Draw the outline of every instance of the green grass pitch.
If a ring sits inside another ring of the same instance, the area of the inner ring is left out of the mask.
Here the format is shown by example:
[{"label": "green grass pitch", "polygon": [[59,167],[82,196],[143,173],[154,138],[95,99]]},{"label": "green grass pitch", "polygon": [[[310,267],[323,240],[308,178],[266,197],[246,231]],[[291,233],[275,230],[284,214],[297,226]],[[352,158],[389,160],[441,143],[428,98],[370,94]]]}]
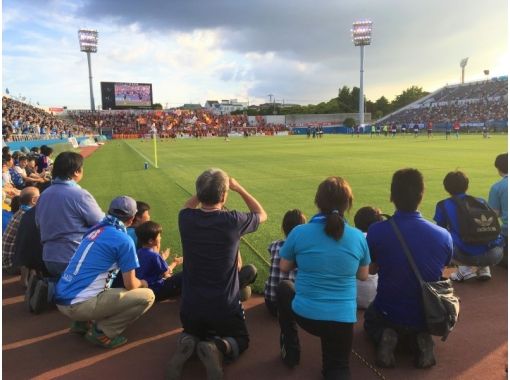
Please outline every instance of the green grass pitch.
[{"label": "green grass pitch", "polygon": [[[267,277],[269,257],[267,247],[270,242],[282,237],[280,226],[283,215],[288,209],[299,208],[309,217],[315,214],[314,198],[317,185],[328,176],[341,176],[350,183],[354,194],[354,206],[346,218],[351,221],[357,209],[366,205],[379,206],[385,213],[392,214],[394,209],[389,201],[391,176],[395,170],[406,167],[418,168],[425,177],[426,191],[420,210],[427,219],[432,219],[436,202],[447,197],[441,182],[447,172],[458,169],[464,171],[470,179],[469,194],[487,198],[490,186],[500,178],[493,165],[496,155],[507,151],[507,134],[484,139],[479,135],[463,135],[458,141],[453,137],[447,140],[440,134],[429,140],[423,135],[417,138],[410,136],[391,138],[362,136],[358,138],[347,135],[326,135],[321,139],[308,139],[304,136],[289,136],[232,138],[227,142],[221,138],[187,139],[157,142],[159,168],[144,169],[144,161],[154,162],[153,142],[136,140],[110,141],[86,160],[84,178],[80,184],[93,194],[105,211],[111,199],[118,195],[128,195],[151,204],[151,218],[164,226],[162,247],[170,247],[173,254],[182,255],[177,225],[178,211],[193,192],[195,178],[208,167],[219,167],[235,178],[261,202],[270,218],[256,233],[246,235],[240,246],[244,263],[252,263],[258,267],[259,275],[253,290],[260,292]],[[230,193],[227,204],[230,209],[248,210],[241,199],[236,193]]]}]

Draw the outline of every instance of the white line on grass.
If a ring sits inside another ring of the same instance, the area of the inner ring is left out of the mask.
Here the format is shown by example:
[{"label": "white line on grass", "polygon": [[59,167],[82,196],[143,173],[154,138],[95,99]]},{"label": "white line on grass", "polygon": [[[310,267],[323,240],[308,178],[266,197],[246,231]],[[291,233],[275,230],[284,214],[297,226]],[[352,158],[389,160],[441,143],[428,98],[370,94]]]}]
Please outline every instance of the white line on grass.
[{"label": "white line on grass", "polygon": [[130,144],[125,141],[123,142],[127,145],[137,153],[143,158],[150,163],[153,167],[158,168],[154,163],[152,160],[151,160],[137,149]]}]

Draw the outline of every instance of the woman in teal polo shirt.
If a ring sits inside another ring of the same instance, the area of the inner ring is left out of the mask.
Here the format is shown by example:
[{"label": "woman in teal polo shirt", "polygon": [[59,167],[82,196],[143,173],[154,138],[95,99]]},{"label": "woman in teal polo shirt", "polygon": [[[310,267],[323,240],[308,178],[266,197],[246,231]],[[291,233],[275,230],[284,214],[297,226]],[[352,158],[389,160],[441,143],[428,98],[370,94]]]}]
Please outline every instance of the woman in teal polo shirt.
[{"label": "woman in teal polo shirt", "polygon": [[353,325],[356,321],[356,279],[367,280],[370,258],[367,242],[362,232],[348,225],[344,219],[344,213],[352,207],[353,198],[351,189],[347,181],[339,177],[329,177],[319,185],[315,199],[319,212],[306,224],[295,227],[288,237],[280,252],[281,259],[280,268],[284,272],[298,267],[295,285],[290,281],[282,281],[277,290],[277,300],[281,332],[280,341],[282,359],[287,366],[293,367],[299,363],[300,351],[297,324],[310,333],[321,338],[323,365],[322,373],[325,379],[350,379],[349,362],[353,336]]}]

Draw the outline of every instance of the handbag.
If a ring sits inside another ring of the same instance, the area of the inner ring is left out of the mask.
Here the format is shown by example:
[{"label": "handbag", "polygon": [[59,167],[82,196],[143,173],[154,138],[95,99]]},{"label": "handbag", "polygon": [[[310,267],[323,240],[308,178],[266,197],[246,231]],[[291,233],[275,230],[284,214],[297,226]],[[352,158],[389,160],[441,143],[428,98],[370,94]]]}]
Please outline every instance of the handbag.
[{"label": "handbag", "polygon": [[420,284],[422,296],[422,302],[424,311],[424,315],[428,331],[431,335],[438,336],[442,336],[441,340],[445,341],[457,322],[460,310],[460,299],[454,293],[453,285],[450,279],[446,279],[432,282],[425,282],[420,273],[411,254],[410,250],[393,218],[392,217],[389,221],[401,244],[411,267]]}]

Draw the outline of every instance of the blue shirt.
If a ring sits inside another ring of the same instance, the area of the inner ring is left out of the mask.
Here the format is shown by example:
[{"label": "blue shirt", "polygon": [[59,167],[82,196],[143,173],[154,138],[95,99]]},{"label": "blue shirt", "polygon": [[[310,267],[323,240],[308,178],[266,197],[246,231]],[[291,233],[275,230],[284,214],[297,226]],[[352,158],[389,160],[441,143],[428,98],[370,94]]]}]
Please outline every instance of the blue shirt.
[{"label": "blue shirt", "polygon": [[148,248],[140,248],[137,252],[137,254],[140,266],[136,271],[136,276],[138,279],[142,279],[146,281],[151,289],[155,292],[159,290],[163,286],[164,280],[162,277],[164,273],[168,270],[168,264],[163,259],[160,254]]},{"label": "blue shirt", "polygon": [[43,245],[43,260],[53,262],[68,263],[79,245],[85,232],[91,227],[103,219],[104,214],[91,194],[77,185],[74,181],[55,182],[42,193],[37,204],[36,213],[36,223],[40,229],[41,241]]},{"label": "blue shirt", "polygon": [[502,179],[493,185],[490,190],[488,201],[489,206],[495,210],[499,212],[500,217],[502,221],[501,232],[503,236],[508,236],[508,226],[507,222],[508,212],[508,177],[505,175]]},{"label": "blue shirt", "polygon": [[293,310],[301,316],[309,319],[352,323],[356,321],[356,274],[360,266],[367,266],[370,262],[370,256],[366,240],[362,232],[346,223],[343,236],[338,241],[325,234],[325,217],[320,214],[313,217],[309,223],[297,226],[290,233],[280,251],[280,257],[290,261],[294,261],[298,269],[295,282],[296,294],[292,303]]},{"label": "blue shirt", "polygon": [[133,240],[135,244],[135,247],[137,247],[137,237],[135,232],[135,228],[131,227],[128,227],[127,229],[127,233]]},{"label": "blue shirt", "polygon": [[[420,286],[401,245],[388,220],[370,225],[367,237],[372,259],[379,267],[378,273],[379,275],[377,293],[374,302],[376,309],[388,320],[399,325],[421,329],[425,328]],[[403,236],[412,254],[416,264],[424,281],[438,281],[442,275],[442,271],[452,258],[453,248],[452,238],[447,230],[424,219],[419,212],[408,212],[396,211],[393,217]]]},{"label": "blue shirt", "polygon": [[56,303],[62,305],[69,305],[85,301],[96,296],[101,292],[110,287],[119,270],[125,273],[140,267],[133,241],[125,232],[110,225],[103,225],[90,231],[84,238],[56,286],[55,297]]},{"label": "blue shirt", "polygon": [[2,209],[2,234],[5,232],[7,225],[12,218],[13,214],[12,212],[4,209]]},{"label": "blue shirt", "polygon": [[[459,224],[457,216],[457,207],[455,201],[451,197],[437,203],[435,212],[434,219],[438,225],[449,229],[453,242],[455,248],[466,254],[475,256],[484,254],[486,252],[492,247],[502,245],[502,239],[501,237],[488,244],[468,244],[461,239],[459,231]],[[442,201],[447,215],[444,214],[444,209],[439,205]],[[455,197],[463,198],[466,194],[460,194]],[[482,199],[478,198],[479,201],[486,202]]]}]

